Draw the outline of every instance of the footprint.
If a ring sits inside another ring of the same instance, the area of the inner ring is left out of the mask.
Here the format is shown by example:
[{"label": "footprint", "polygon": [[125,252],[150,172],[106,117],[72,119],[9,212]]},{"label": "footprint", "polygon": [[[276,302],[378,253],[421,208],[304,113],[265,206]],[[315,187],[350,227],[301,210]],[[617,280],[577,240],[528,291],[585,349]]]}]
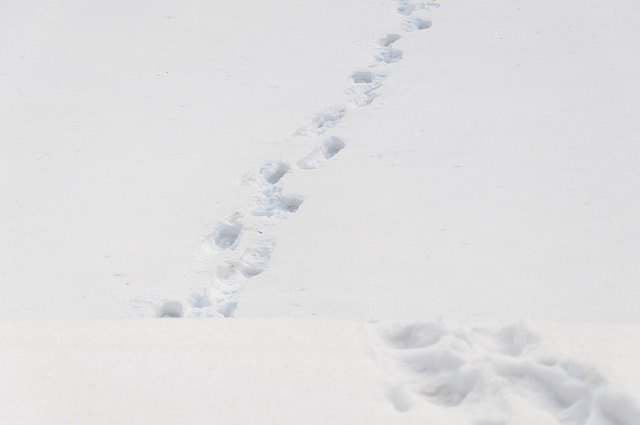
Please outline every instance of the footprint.
[{"label": "footprint", "polygon": [[364,71],[357,71],[353,73],[351,77],[354,83],[359,84],[368,84],[373,82],[374,76],[373,72],[366,70]]},{"label": "footprint", "polygon": [[236,247],[241,231],[242,233],[243,225],[235,220],[234,222],[221,223],[207,238],[214,246],[222,250],[229,249],[233,249]]},{"label": "footprint", "polygon": [[345,147],[345,143],[339,138],[334,136],[332,136],[323,142],[322,148],[322,152],[325,158],[329,159],[333,157]]},{"label": "footprint", "polygon": [[343,106],[335,106],[328,109],[315,117],[310,125],[297,130],[296,135],[315,137],[323,134],[326,130],[335,126],[342,120],[346,112],[346,108]]},{"label": "footprint", "polygon": [[359,107],[367,106],[372,103],[376,96],[377,95],[373,92],[382,86],[382,81],[387,75],[367,70],[353,72],[351,77],[354,83],[354,86],[348,89],[346,93],[351,96],[350,102]]},{"label": "footprint", "polygon": [[183,317],[184,313],[183,306],[179,301],[172,300],[168,300],[163,303],[160,308],[157,314],[158,317],[165,317],[178,318]]},{"label": "footprint", "polygon": [[382,47],[378,49],[375,56],[375,60],[378,62],[385,63],[389,64],[398,62],[402,59],[403,55],[402,50],[395,49],[391,46],[386,47]]},{"label": "footprint", "polygon": [[401,15],[408,16],[412,14],[416,10],[421,9],[425,9],[429,10],[437,8],[441,5],[435,1],[428,0],[426,1],[418,1],[413,3],[409,0],[397,0],[394,2],[394,6],[397,13]]},{"label": "footprint", "polygon": [[296,212],[304,200],[294,195],[283,195],[282,188],[275,186],[270,186],[258,191],[253,194],[250,200],[250,213],[255,216],[276,217],[282,218],[287,215]]},{"label": "footprint", "polygon": [[198,293],[193,294],[190,300],[191,308],[190,317],[231,317],[237,307],[237,301],[240,290],[240,283],[236,281],[232,281],[220,280],[213,283],[211,287],[204,290]]},{"label": "footprint", "polygon": [[360,90],[356,88],[353,88],[346,91],[347,94],[351,96],[350,103],[357,107],[362,107],[370,105],[374,101],[377,96],[372,90]]},{"label": "footprint", "polygon": [[427,29],[431,27],[432,23],[431,21],[415,17],[412,17],[402,22],[401,27],[404,31],[408,32],[412,32]]},{"label": "footprint", "polygon": [[216,267],[216,274],[215,272],[216,277],[222,280],[233,280],[237,273],[237,263],[231,260],[226,260],[228,261],[223,262]]},{"label": "footprint", "polygon": [[238,302],[234,299],[228,299],[219,305],[216,309],[217,312],[221,315],[226,318],[232,317],[237,307]]},{"label": "footprint", "polygon": [[397,0],[394,2],[394,6],[396,10],[396,12],[402,15],[409,16],[415,9],[417,7],[408,0]]},{"label": "footprint", "polygon": [[289,165],[281,161],[268,161],[263,164],[260,169],[259,172],[263,179],[268,183],[273,185],[278,183],[281,179],[290,169]]},{"label": "footprint", "polygon": [[379,40],[379,43],[380,47],[388,47],[390,46],[401,38],[401,35],[397,34],[393,33],[395,34],[389,34],[383,38]]},{"label": "footprint", "polygon": [[422,323],[418,322],[406,325],[402,324],[393,324],[385,327],[380,330],[381,335],[388,346],[395,349],[408,349],[429,347],[437,343],[441,338],[445,332],[441,323]]},{"label": "footprint", "polygon": [[427,0],[425,1],[420,1],[415,3],[415,8],[418,9],[431,10],[436,9],[440,7],[440,4],[436,1],[431,0]]},{"label": "footprint", "polygon": [[271,256],[276,247],[276,243],[274,239],[266,237],[261,237],[250,243],[240,261],[240,267],[243,274],[247,277],[251,277],[262,273],[269,263]]},{"label": "footprint", "polygon": [[297,164],[300,168],[309,170],[318,168],[322,164],[334,156],[344,148],[345,144],[343,140],[335,136],[331,136],[322,142],[321,146],[315,149],[306,156],[298,161]]}]

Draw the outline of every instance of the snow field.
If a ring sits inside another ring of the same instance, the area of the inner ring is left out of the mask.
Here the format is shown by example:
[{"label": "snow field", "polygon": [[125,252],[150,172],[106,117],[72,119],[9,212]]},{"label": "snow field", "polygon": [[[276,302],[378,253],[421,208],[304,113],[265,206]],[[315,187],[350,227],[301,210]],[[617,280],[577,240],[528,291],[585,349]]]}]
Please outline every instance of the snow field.
[{"label": "snow field", "polygon": [[[1,53],[12,59],[1,65],[0,76],[7,84],[4,143],[0,145],[2,212],[0,295],[7,301],[0,314],[13,320],[0,322],[0,422],[16,424],[183,422],[258,423],[424,423],[484,425],[637,425],[639,416],[638,325],[610,325],[605,322],[638,322],[640,237],[637,166],[639,37],[633,18],[639,7],[628,0],[607,8],[592,0],[559,4],[504,0],[492,4],[398,0],[383,7],[369,0],[357,4],[300,2],[293,5],[276,0],[257,8],[253,2],[204,4],[163,1],[152,9],[120,0],[97,9],[91,6],[4,3]],[[154,316],[179,320],[19,322],[15,318],[108,317]],[[602,322],[570,325],[557,322],[503,325],[524,318]],[[457,323],[430,317],[466,317]],[[489,318],[502,325],[482,325]]]}]

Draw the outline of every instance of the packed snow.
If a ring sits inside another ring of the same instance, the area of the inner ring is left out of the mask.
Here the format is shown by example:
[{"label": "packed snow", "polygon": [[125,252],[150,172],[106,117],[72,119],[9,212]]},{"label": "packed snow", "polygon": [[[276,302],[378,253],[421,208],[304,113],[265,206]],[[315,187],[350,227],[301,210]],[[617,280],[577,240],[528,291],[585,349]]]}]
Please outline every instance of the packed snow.
[{"label": "packed snow", "polygon": [[608,5],[594,0],[557,2],[443,0],[206,2],[201,0],[88,3],[10,0],[0,3],[0,212],[0,424],[139,423],[311,424],[638,425],[640,421],[640,136],[640,4],[627,0]]}]

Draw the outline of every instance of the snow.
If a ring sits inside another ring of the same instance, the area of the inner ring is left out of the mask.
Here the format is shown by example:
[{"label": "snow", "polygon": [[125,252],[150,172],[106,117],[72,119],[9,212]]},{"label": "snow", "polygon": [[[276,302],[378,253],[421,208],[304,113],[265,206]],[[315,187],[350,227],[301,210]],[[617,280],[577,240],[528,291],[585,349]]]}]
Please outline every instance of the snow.
[{"label": "snow", "polygon": [[[7,321],[0,323],[0,396],[4,402],[0,414],[1,423],[22,424],[109,423],[187,423],[213,421],[230,424],[263,423],[296,424],[354,423],[383,424],[418,424],[430,420],[442,424],[544,424],[635,425],[640,411],[619,388],[637,392],[640,373],[635,359],[625,358],[630,351],[637,353],[640,329],[637,325],[614,326],[560,325],[531,324],[482,326],[438,321],[385,324],[319,319],[145,320]],[[603,379],[593,368],[574,359],[576,355],[589,355],[592,362],[611,366],[623,364],[625,374],[612,374],[612,381]],[[596,339],[606,343],[606,348],[582,343]],[[547,340],[554,342],[550,348],[541,343]]]},{"label": "snow", "polygon": [[[640,410],[627,395],[611,387],[596,371],[571,359],[559,358],[542,352],[537,346],[539,336],[522,324],[500,327],[455,326],[436,322],[386,326],[382,330],[382,337],[393,368],[396,381],[390,391],[390,399],[398,411],[408,411],[415,403],[421,405],[425,398],[435,405],[458,407],[457,415],[463,414],[478,424],[517,423],[633,424],[640,416]],[[574,336],[563,334],[563,341],[572,340]]]},{"label": "snow", "polygon": [[489,4],[466,0],[428,1],[288,2],[114,1],[103,4],[34,0],[0,3],[0,379],[0,424],[108,423],[376,423],[636,425],[640,419],[640,313],[640,182],[638,136],[640,132],[640,33],[635,22],[640,10],[636,2],[498,0]]}]

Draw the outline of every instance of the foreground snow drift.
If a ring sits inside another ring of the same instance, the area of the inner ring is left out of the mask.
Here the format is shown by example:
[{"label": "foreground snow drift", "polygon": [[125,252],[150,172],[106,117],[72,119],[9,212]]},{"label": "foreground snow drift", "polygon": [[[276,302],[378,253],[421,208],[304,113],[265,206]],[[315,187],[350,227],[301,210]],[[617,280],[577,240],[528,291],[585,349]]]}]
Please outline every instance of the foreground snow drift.
[{"label": "foreground snow drift", "polygon": [[[440,322],[418,322],[367,324],[358,322],[280,319],[229,320],[164,320],[61,322],[0,322],[0,422],[4,424],[136,424],[143,423],[166,424],[212,422],[228,424],[422,424],[428,421],[440,424],[569,425],[637,425],[640,411],[632,396],[639,394],[640,371],[632,365],[640,354],[640,326],[601,326],[597,328],[581,325],[551,326],[543,324],[500,326],[478,326]],[[584,341],[598,340],[598,345],[585,347]]]}]

